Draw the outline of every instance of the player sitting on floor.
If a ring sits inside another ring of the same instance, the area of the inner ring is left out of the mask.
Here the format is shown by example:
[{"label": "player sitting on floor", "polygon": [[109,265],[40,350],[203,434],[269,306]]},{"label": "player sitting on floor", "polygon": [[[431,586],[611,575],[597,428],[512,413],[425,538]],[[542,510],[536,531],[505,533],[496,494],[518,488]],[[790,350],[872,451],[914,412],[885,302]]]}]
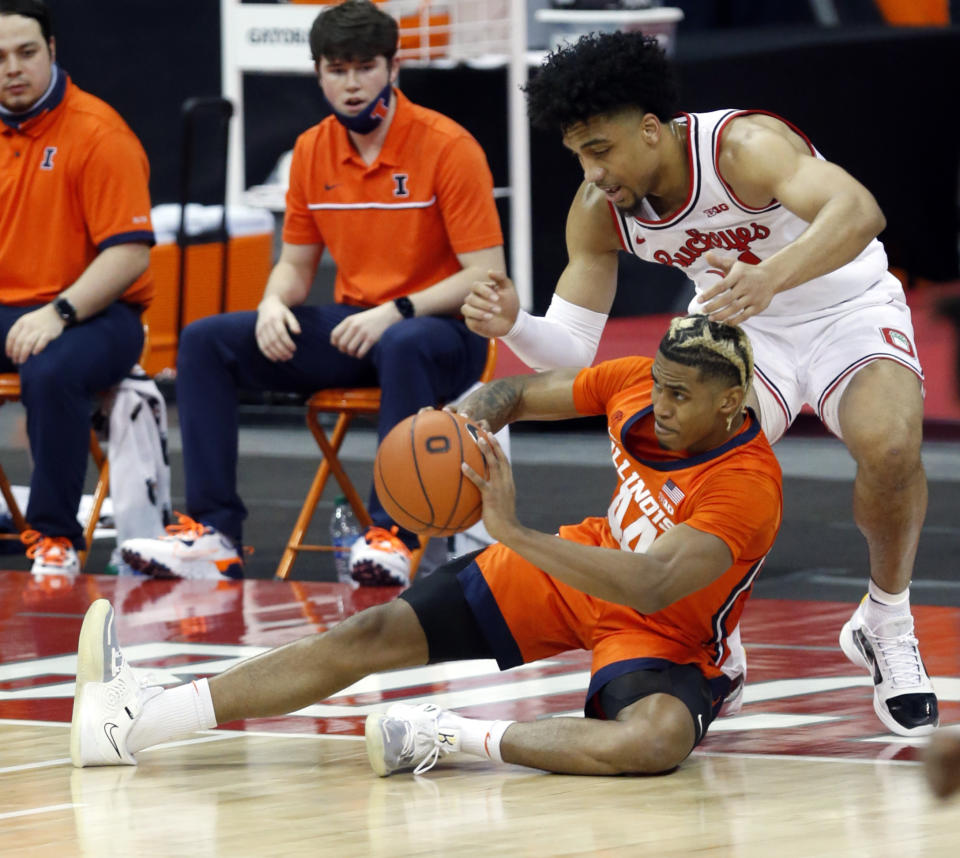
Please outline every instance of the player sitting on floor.
[{"label": "player sitting on floor", "polygon": [[781,522],[781,471],[754,414],[743,407],[754,369],[749,342],[742,330],[697,316],[673,320],[655,358],[630,357],[577,371],[568,369],[498,380],[471,394],[458,409],[493,430],[520,419],[557,419],[606,414],[618,483],[606,515],[561,528],[559,536],[531,530],[517,521],[511,467],[491,434],[480,434],[488,478],[463,468],[482,493],[485,526],[498,542],[479,553],[458,558],[416,582],[395,601],[360,612],[326,633],[310,636],[247,660],[221,675],[168,689],[141,688],[118,646],[113,609],[104,599],[90,606],[80,636],[71,751],[75,766],[134,764],[137,751],[225,722],[285,714],[324,699],[374,672],[463,659],[496,658],[502,670],[580,647],[593,651],[592,675],[586,698],[586,717],[517,722],[468,719],[430,704],[398,703],[366,720],[369,763],[379,776],[406,769],[425,771],[445,752],[455,750],[556,772],[595,774],[666,772],[681,763],[701,740],[724,703],[739,706],[743,677],[737,644],[730,637]]}]

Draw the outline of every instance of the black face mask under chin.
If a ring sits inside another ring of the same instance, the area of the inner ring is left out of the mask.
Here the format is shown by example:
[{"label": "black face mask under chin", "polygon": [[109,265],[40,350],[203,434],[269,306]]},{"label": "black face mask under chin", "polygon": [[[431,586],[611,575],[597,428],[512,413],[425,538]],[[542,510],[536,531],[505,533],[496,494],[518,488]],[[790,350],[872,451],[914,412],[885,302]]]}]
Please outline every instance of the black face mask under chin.
[{"label": "black face mask under chin", "polygon": [[389,81],[376,97],[358,114],[350,116],[337,111],[323,95],[324,102],[341,124],[350,131],[360,134],[369,134],[377,128],[388,114],[392,89],[392,85]]}]

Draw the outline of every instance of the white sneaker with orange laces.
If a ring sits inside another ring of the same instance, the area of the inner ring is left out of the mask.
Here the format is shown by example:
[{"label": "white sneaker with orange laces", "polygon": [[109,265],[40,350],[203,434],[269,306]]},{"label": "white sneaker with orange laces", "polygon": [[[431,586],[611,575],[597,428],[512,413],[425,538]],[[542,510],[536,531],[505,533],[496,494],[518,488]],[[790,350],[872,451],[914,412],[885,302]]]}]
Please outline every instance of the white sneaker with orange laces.
[{"label": "white sneaker with orange laces", "polygon": [[34,530],[26,530],[21,535],[21,540],[27,547],[26,556],[34,561],[31,570],[34,575],[77,575],[80,570],[78,554],[71,541],[64,537],[48,537]]},{"label": "white sneaker with orange laces", "polygon": [[351,577],[361,586],[409,586],[412,554],[410,550],[396,535],[398,529],[395,524],[390,531],[379,527],[370,527],[364,535],[357,539],[351,548],[350,557]]},{"label": "white sneaker with orange laces", "polygon": [[217,579],[224,577],[243,578],[243,558],[233,542],[213,528],[195,521],[180,513],[176,513],[178,524],[167,526],[167,535],[157,538],[137,538],[126,540],[121,546],[122,560],[136,572],[158,578]]}]

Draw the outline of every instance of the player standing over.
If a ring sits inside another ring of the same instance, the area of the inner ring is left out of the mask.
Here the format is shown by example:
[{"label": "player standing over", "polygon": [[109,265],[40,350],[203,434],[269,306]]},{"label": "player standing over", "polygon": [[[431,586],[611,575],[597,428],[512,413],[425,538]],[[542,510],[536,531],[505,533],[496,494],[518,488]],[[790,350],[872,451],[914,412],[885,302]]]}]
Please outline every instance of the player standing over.
[{"label": "player standing over", "polygon": [[308,637],[239,664],[222,675],[165,690],[139,687],[117,644],[112,608],[102,599],[89,608],[80,636],[71,752],[74,766],[133,764],[137,750],[237,719],[281,715],[328,697],[372,672],[463,659],[496,658],[502,670],[580,647],[593,651],[585,718],[552,718],[526,722],[471,720],[431,705],[399,703],[366,719],[367,753],[373,768],[380,776],[404,769],[427,770],[445,751],[459,750],[496,760],[560,772],[598,774],[667,772],[682,762],[701,740],[726,699],[739,694],[729,674],[728,640],[780,525],[781,471],[753,413],[743,409],[753,370],[749,342],[742,330],[699,317],[674,320],[655,358],[626,358],[581,371],[565,370],[498,380],[469,395],[458,408],[496,430],[511,421],[606,414],[618,483],[607,514],[560,529],[559,536],[524,528],[517,519],[511,467],[492,435],[480,441],[490,473],[486,481],[464,467],[483,494],[484,525],[498,543],[420,577],[395,601],[363,611],[326,633]]},{"label": "player standing over", "polygon": [[876,237],[886,222],[871,193],[845,171],[824,159],[796,127],[764,112],[726,109],[702,114],[675,114],[676,90],[671,67],[655,40],[637,33],[590,35],[552,54],[528,85],[529,109],[533,123],[562,130],[564,144],[581,162],[585,176],[568,213],[566,237],[569,260],[545,317],[533,317],[520,309],[513,284],[500,273],[477,285],[462,310],[473,331],[502,338],[530,367],[589,366],[614,299],[619,250],[682,269],[697,287],[690,311],[742,326],[749,333],[757,361],[757,384],[751,399],[769,439],[775,444],[805,404],[811,404],[826,427],[845,443],[857,464],[853,517],[867,541],[871,573],[867,594],[839,636],[844,653],[875,676],[874,708],[886,728],[905,736],[926,735],[938,724],[938,703],[920,656],[909,604],[909,585],[927,502],[927,486],[922,461],[922,372],[901,284],[888,272],[885,251]]},{"label": "player standing over", "polygon": [[77,515],[89,453],[90,418],[96,394],[118,384],[136,363],[143,346],[142,312],[154,294],[148,267],[154,236],[150,219],[149,164],[140,142],[112,107],[78,88],[58,65],[50,12],[41,0],[0,0],[0,335],[4,343],[0,372],[19,372],[33,467],[26,518],[33,529],[22,534],[36,574],[73,574],[79,570],[77,550],[86,548]]},{"label": "player standing over", "polygon": [[[242,523],[247,513],[237,489],[237,390],[267,390],[309,393],[332,387],[381,387],[378,438],[419,408],[455,399],[481,376],[488,343],[470,332],[457,314],[470,285],[490,268],[504,268],[502,235],[493,195],[492,176],[481,148],[468,132],[448,118],[413,104],[396,87],[397,21],[366,0],[347,0],[318,14],[309,39],[320,87],[333,114],[298,137],[293,156],[281,252],[257,311],[202,318],[184,329],[178,352],[177,399],[183,441],[187,513],[165,538],[128,540],[121,548],[126,563],[149,574],[190,578],[242,574]],[[374,525],[355,545],[351,554],[352,576],[362,584],[407,585],[414,534],[394,528],[371,488],[368,507]],[[304,306],[325,246],[338,266],[334,305]]]}]

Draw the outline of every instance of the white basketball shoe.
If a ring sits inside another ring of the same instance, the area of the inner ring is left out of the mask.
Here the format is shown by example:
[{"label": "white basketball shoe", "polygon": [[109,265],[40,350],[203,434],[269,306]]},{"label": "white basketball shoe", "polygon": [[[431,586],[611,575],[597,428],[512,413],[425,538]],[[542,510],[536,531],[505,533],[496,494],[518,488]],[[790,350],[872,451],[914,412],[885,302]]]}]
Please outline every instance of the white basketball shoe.
[{"label": "white basketball shoe", "polygon": [[395,524],[390,531],[376,526],[369,528],[365,534],[357,539],[351,548],[349,561],[352,578],[361,586],[409,586],[412,552],[395,533],[398,529]]},{"label": "white basketball shoe", "polygon": [[60,575],[72,577],[80,572],[78,553],[69,539],[62,537],[48,537],[34,530],[26,530],[21,533],[20,539],[27,547],[26,556],[33,561],[31,571],[34,576]]},{"label": "white basketball shoe", "polygon": [[377,775],[384,777],[398,771],[413,770],[414,774],[423,774],[435,765],[440,756],[459,750],[460,746],[460,735],[458,730],[442,730],[438,722],[444,710],[432,704],[414,704],[398,703],[391,706],[386,713],[376,713],[368,716],[365,724],[365,735],[368,758],[372,768]]},{"label": "white basketball shoe", "polygon": [[912,616],[908,614],[886,620],[873,629],[868,628],[864,619],[864,604],[869,596],[865,596],[851,618],[842,628],[839,639],[840,647],[849,660],[871,672],[874,680],[874,709],[883,724],[894,733],[910,737],[924,736],[932,733],[939,723],[938,702],[920,655]]},{"label": "white basketball shoe", "polygon": [[141,713],[144,702],[160,692],[160,688],[142,689],[125,659],[117,639],[114,611],[108,600],[100,599],[92,604],[85,615],[78,644],[77,675],[71,730],[71,757],[74,767],[118,765],[136,765],[136,761],[126,746],[127,737]]},{"label": "white basketball shoe", "polygon": [[137,538],[125,540],[121,546],[121,556],[124,562],[136,572],[158,578],[219,579],[223,577],[243,578],[243,557],[233,542],[215,529],[177,512],[178,524],[168,526],[166,535],[158,538]]}]

